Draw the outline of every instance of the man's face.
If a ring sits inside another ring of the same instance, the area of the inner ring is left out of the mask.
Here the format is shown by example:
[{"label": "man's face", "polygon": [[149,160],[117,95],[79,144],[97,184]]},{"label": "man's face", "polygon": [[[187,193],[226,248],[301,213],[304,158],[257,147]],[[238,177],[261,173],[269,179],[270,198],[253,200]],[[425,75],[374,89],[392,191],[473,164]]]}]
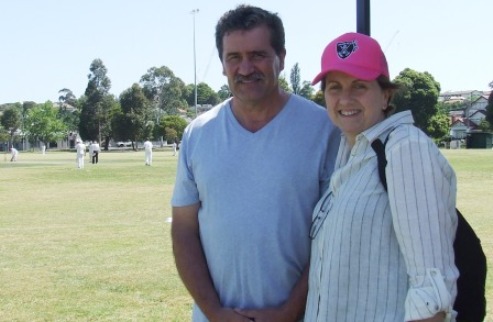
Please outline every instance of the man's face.
[{"label": "man's face", "polygon": [[223,37],[223,51],[222,55],[223,73],[228,79],[230,89],[234,96],[241,101],[250,102],[260,102],[264,100],[274,91],[278,92],[278,78],[279,74],[284,68],[284,61],[285,53],[277,55],[271,45],[270,40],[270,30],[265,26],[260,26],[250,30],[241,30],[230,32]]}]

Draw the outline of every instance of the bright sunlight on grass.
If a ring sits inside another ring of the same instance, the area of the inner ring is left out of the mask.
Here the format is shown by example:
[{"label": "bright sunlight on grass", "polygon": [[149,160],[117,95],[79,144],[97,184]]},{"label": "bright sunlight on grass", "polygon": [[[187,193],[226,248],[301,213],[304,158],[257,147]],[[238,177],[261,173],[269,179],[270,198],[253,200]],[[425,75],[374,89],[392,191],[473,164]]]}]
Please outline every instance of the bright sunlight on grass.
[{"label": "bright sunlight on grass", "polygon": [[[176,158],[170,150],[154,151],[153,167],[144,166],[144,152],[103,152],[97,165],[90,164],[87,156],[85,170],[75,169],[75,154],[67,152],[20,153],[18,163],[10,163],[7,154],[0,159],[0,286],[0,321],[190,321],[192,301],[182,284],[175,269],[170,236],[170,199],[175,178]],[[493,222],[490,192],[493,185],[493,150],[443,150],[456,170],[459,184],[458,207],[476,230],[482,241],[491,269],[493,262]],[[487,285],[487,297],[489,304],[493,302],[493,272],[489,269]],[[489,305],[487,321],[493,321],[493,308]]]},{"label": "bright sunlight on grass", "polygon": [[175,269],[170,240],[170,223],[166,221],[171,216],[169,202],[175,177],[176,159],[170,151],[155,151],[152,168],[144,166],[144,152],[101,153],[98,165],[89,164],[87,156],[84,170],[75,169],[75,153],[49,152],[45,155],[21,152],[18,163],[4,162],[0,163],[2,212],[0,219],[0,321],[186,321],[190,320],[191,300],[183,287]]}]

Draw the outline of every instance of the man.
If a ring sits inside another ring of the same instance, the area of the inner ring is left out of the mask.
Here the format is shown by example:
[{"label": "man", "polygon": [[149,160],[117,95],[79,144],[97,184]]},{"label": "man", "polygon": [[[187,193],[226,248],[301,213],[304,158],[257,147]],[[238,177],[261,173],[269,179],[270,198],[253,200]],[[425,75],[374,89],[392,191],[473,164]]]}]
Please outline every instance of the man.
[{"label": "man", "polygon": [[175,187],[172,200],[172,240],[177,269],[184,283],[194,300],[193,321],[258,321],[281,322],[297,321],[302,318],[306,300],[310,244],[309,233],[312,211],[330,177],[340,136],[328,119],[323,108],[298,96],[286,93],[280,88],[278,78],[283,69],[286,52],[283,23],[277,15],[256,7],[242,5],[224,14],[216,26],[216,45],[233,97],[196,118],[186,129],[181,142]]},{"label": "man", "polygon": [[12,146],[10,149],[11,154],[11,158],[10,162],[16,162],[17,160],[18,154],[18,150]]},{"label": "man", "polygon": [[152,164],[152,153],[153,143],[148,140],[144,142],[145,158],[145,165],[147,166],[151,166]]},{"label": "man", "polygon": [[173,156],[176,156],[177,148],[177,143],[174,141],[172,145],[173,151]]},{"label": "man", "polygon": [[92,160],[92,164],[97,164],[98,162],[98,157],[100,150],[100,146],[98,142],[96,141],[92,142],[90,149],[91,150],[92,148],[92,152],[90,151],[91,159]]},{"label": "man", "polygon": [[94,153],[94,142],[92,141],[90,141],[88,149],[89,154],[91,161],[91,163],[95,164],[94,163],[93,161],[94,161],[93,157]]},{"label": "man", "polygon": [[76,164],[78,169],[83,169],[84,167],[84,160],[86,152],[86,145],[82,142],[79,139],[78,141],[77,139],[75,149],[76,147]]}]

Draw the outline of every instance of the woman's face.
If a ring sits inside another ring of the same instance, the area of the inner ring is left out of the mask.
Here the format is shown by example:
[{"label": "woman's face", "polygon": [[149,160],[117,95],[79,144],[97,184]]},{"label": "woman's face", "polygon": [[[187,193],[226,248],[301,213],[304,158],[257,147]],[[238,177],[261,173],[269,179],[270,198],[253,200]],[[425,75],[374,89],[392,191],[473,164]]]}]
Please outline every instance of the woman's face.
[{"label": "woman's face", "polygon": [[370,81],[361,80],[341,72],[334,71],[327,74],[325,80],[326,84],[324,94],[329,116],[334,124],[339,127],[348,139],[351,145],[354,144],[356,136],[384,119],[385,117],[384,111],[387,107],[390,93],[382,89],[376,80]]}]

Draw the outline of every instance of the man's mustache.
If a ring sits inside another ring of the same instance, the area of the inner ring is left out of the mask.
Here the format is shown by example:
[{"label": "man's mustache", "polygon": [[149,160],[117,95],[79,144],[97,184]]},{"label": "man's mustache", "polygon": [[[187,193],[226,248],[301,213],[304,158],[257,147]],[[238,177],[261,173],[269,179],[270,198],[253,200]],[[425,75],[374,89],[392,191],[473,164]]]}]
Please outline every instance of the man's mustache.
[{"label": "man's mustache", "polygon": [[261,74],[257,73],[252,73],[254,74],[246,75],[239,75],[235,77],[235,83],[243,82],[254,81],[263,80],[263,76]]}]

